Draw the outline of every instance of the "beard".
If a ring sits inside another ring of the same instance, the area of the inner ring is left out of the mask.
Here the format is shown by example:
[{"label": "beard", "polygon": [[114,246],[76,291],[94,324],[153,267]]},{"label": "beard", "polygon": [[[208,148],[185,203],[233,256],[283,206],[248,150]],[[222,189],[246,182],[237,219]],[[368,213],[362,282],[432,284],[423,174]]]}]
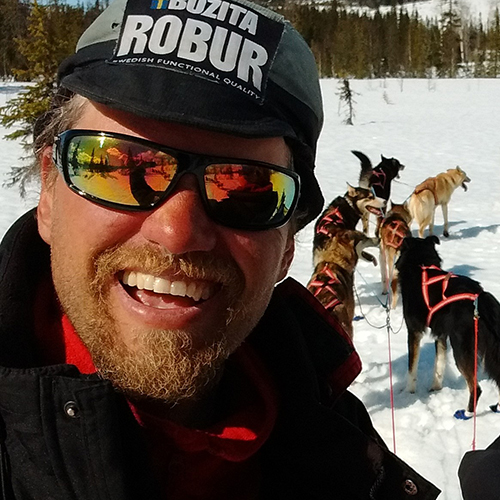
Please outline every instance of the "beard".
[{"label": "beard", "polygon": [[[95,256],[89,270],[79,276],[58,271],[62,266],[56,255],[52,256],[54,282],[61,305],[89,352],[100,375],[113,383],[114,387],[133,401],[148,400],[158,400],[173,405],[187,399],[199,399],[211,390],[227,358],[241,343],[254,327],[257,322],[253,314],[248,315],[241,299],[244,288],[244,276],[234,261],[229,258],[223,261],[201,252],[173,256],[152,245],[139,248],[113,247]],[[188,278],[213,281],[222,285],[218,293],[224,294],[227,307],[218,324],[210,331],[139,328],[131,331],[132,344],[124,342],[123,337],[113,317],[113,310],[109,297],[109,291],[112,283],[116,283],[116,275],[126,268],[136,268],[153,275],[159,275],[165,272],[180,273]]]}]

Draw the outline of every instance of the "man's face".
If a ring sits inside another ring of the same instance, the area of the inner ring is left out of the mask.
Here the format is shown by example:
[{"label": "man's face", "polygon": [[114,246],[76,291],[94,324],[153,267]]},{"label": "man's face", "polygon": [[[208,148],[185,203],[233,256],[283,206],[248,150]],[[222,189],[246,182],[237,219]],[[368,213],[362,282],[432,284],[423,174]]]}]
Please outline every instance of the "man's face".
[{"label": "man's face", "polygon": [[[56,291],[63,308],[89,350],[99,371],[132,397],[148,396],[173,402],[200,393],[215,376],[224,361],[250,333],[264,312],[275,284],[285,276],[293,255],[293,241],[289,226],[265,231],[251,232],[226,228],[211,221],[203,208],[195,179],[187,173],[166,202],[153,211],[139,213],[114,210],[97,205],[72,192],[59,174],[53,185],[43,185],[38,211],[39,233],[51,247],[52,271]],[[144,119],[88,102],[75,128],[123,133],[195,153],[259,160],[286,166],[290,156],[282,138],[247,139]],[[155,284],[166,294],[142,289],[141,281]],[[50,150],[44,156],[45,167],[49,168]]]}]

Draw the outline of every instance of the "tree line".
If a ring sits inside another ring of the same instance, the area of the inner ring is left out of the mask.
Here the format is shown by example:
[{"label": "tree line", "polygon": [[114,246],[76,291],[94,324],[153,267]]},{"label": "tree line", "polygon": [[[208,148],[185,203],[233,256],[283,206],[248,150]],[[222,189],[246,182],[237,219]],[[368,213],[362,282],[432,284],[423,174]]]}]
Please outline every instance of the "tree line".
[{"label": "tree line", "polygon": [[51,0],[42,4],[35,0],[0,0],[0,78],[14,78],[18,80],[32,81],[44,74],[52,73],[62,59],[73,52],[77,41],[82,33],[102,10],[99,0],[89,6],[79,5],[73,6],[59,0]]},{"label": "tree line", "polygon": [[500,15],[497,7],[492,19],[484,23],[481,18],[474,20],[463,18],[456,0],[448,0],[443,5],[441,17],[434,19],[422,19],[416,10],[409,12],[407,7],[393,6],[384,13],[380,10],[365,12],[344,7],[335,0],[323,5],[293,5],[282,8],[307,41],[315,56],[322,76],[342,78],[417,77],[498,77],[500,70]]},{"label": "tree line", "polygon": [[[457,0],[444,0],[441,17],[437,19],[422,19],[416,10],[410,13],[407,6],[395,5],[384,13],[379,9],[367,12],[353,9],[336,0],[324,3],[301,3],[295,0],[264,2],[290,19],[304,37],[315,55],[322,77],[348,77],[363,78],[393,76],[424,77],[434,76],[445,77],[467,76],[484,77],[497,77],[500,71],[500,16],[498,8],[491,19],[484,23],[480,18],[473,21],[462,17]],[[79,36],[104,7],[98,0],[89,7],[83,5],[71,6],[60,0],[52,0],[42,5],[35,0],[0,0],[0,78],[12,78],[29,81],[54,74],[59,62],[73,51]]]}]

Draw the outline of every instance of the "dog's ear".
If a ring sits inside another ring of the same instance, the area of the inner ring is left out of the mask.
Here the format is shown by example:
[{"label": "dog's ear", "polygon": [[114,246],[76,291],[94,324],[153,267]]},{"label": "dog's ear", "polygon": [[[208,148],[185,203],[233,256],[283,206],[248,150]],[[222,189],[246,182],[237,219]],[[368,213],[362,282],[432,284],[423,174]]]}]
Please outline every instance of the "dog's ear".
[{"label": "dog's ear", "polygon": [[350,196],[354,196],[355,194],[355,188],[347,182],[347,191]]},{"label": "dog's ear", "polygon": [[440,243],[440,242],[439,238],[435,235],[429,235],[431,236],[427,236],[426,240],[433,243],[433,245],[439,245]]},{"label": "dog's ear", "polygon": [[381,153],[381,161],[385,161],[386,159]]},{"label": "dog's ear", "polygon": [[412,236],[408,236],[404,238],[401,245],[401,252],[410,248],[413,240],[413,238]]}]

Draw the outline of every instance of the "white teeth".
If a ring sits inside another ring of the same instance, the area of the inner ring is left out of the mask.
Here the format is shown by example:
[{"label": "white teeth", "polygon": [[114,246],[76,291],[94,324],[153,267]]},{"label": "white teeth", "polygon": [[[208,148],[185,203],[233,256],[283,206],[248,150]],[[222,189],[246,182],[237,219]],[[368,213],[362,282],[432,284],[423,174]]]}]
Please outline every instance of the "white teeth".
[{"label": "white teeth", "polygon": [[186,296],[186,293],[187,287],[185,283],[180,281],[174,281],[176,282],[172,282],[170,293],[170,294],[178,296]]},{"label": "white teeth", "polygon": [[144,289],[144,275],[141,273],[136,273],[136,287],[141,290]]},{"label": "white teeth", "polygon": [[139,272],[131,271],[124,271],[122,281],[126,286],[135,287],[141,290],[144,289],[160,294],[170,295],[184,297],[191,297],[195,302],[201,299],[206,300],[211,297],[211,287],[207,284],[195,282],[176,281],[172,282],[167,279]]},{"label": "white teeth", "polygon": [[201,299],[202,291],[203,293],[203,288],[201,287],[197,287],[194,292],[190,295],[193,299],[193,300],[198,301]]},{"label": "white teeth", "polygon": [[154,289],[153,289],[155,293],[159,293],[166,294],[170,292],[171,286],[171,282],[168,280],[161,278],[157,277],[154,281]]},{"label": "white teeth", "polygon": [[192,282],[187,286],[186,293],[186,295],[190,297],[193,297],[196,291],[197,285],[196,287],[196,283]]},{"label": "white teeth", "polygon": [[[130,272],[128,279],[128,285],[131,286],[136,286],[137,282],[137,273],[133,272]],[[125,282],[125,277],[124,280]]]},{"label": "white teeth", "polygon": [[154,290],[155,278],[154,276],[150,275],[143,275],[144,277],[144,288],[147,290],[153,291]]}]

